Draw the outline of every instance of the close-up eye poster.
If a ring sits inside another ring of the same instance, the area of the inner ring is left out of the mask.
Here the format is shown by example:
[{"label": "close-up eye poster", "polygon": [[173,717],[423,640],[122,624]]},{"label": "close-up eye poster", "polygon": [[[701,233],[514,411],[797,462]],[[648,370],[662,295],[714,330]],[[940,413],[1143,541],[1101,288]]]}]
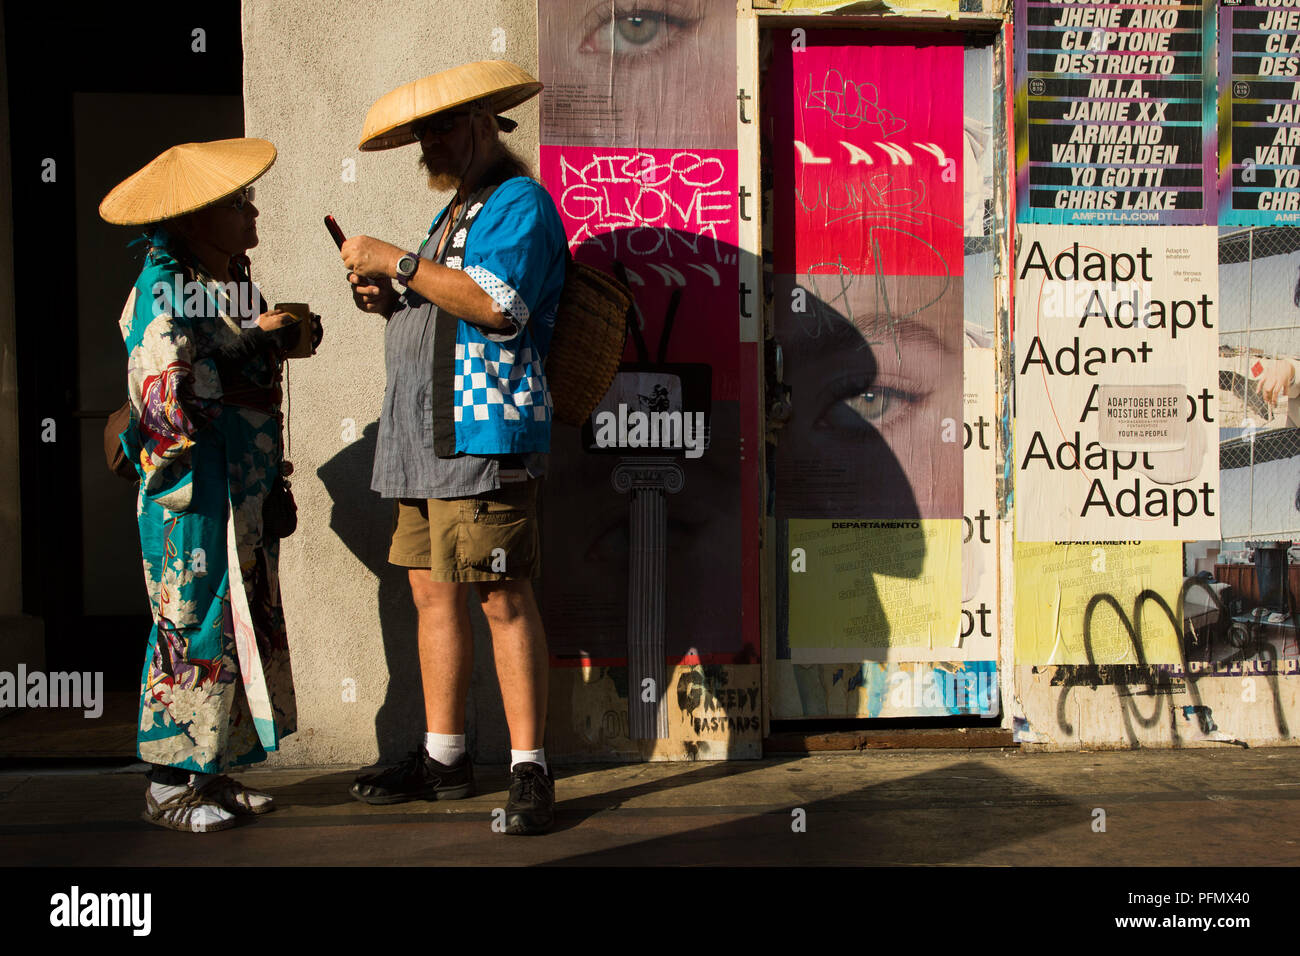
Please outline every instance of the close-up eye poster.
[{"label": "close-up eye poster", "polygon": [[734,4],[712,0],[653,0],[631,4],[594,0],[540,0],[538,7],[538,47],[541,77],[547,88],[542,104],[541,143],[559,146],[736,149],[735,75],[736,23]]},{"label": "close-up eye poster", "polygon": [[[594,0],[548,0],[538,5],[539,78],[546,86],[541,115],[540,175],[559,211],[574,259],[625,279],[634,299],[625,354],[611,388],[584,427],[554,425],[544,541],[547,576],[541,600],[555,680],[567,688],[565,726],[578,748],[605,754],[635,752],[679,754],[684,747],[719,747],[735,756],[758,744],[759,711],[705,716],[692,703],[702,667],[722,668],[708,680],[759,687],[757,613],[757,459],[743,452],[759,443],[756,425],[742,433],[741,390],[756,387],[756,345],[741,346],[738,286],[740,221],[758,214],[752,195],[746,208],[738,190],[737,122],[754,122],[753,109],[737,99],[735,6],[701,0],[664,0],[627,6]],[[680,440],[645,423],[681,420]],[[644,686],[665,689],[647,701]],[[741,560],[717,561],[718,554],[744,555]]]},{"label": "close-up eye poster", "polygon": [[[773,165],[774,319],[793,411],[773,453],[777,553],[788,566],[780,573],[773,716],[995,713],[997,694],[887,693],[967,679],[996,688],[995,645],[986,607],[994,574],[964,582],[963,554],[985,560],[988,550],[968,548],[963,459],[967,422],[979,426],[983,381],[963,385],[965,252],[983,247],[984,179],[977,157],[987,152],[987,118],[962,96],[968,70],[982,68],[977,53],[941,35],[855,33],[828,30],[799,35],[775,32],[763,100]],[[982,329],[971,344],[989,344]]]}]

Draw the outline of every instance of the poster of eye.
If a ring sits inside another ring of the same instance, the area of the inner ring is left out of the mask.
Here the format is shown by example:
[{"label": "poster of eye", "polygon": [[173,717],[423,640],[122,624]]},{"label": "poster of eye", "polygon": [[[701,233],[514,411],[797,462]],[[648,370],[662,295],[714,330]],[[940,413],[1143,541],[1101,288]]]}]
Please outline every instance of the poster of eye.
[{"label": "poster of eye", "polygon": [[1213,224],[1216,216],[1215,5],[1211,0],[1173,0],[1162,4],[1064,3],[1053,0],[1017,0],[1015,14],[1017,220],[1025,223],[1162,224]]},{"label": "poster of eye", "polygon": [[[786,43],[783,31],[775,46],[764,99],[773,136],[775,319],[794,411],[775,456],[777,517],[898,520],[962,518],[962,392],[965,141],[962,92],[965,66],[962,46],[908,34],[876,35],[871,46],[847,31],[794,32]],[[899,80],[911,75],[925,76],[925,83]]]},{"label": "poster of eye", "polygon": [[1264,225],[1300,222],[1300,162],[1296,159],[1300,144],[1300,0],[1241,0],[1219,6],[1220,225]]},{"label": "poster of eye", "polygon": [[1015,421],[1017,541],[1178,540],[1219,537],[1218,469],[1213,443],[1217,435],[1218,270],[1214,227],[1152,227],[1136,230],[1095,227],[1027,226],[1020,233],[1016,260]]},{"label": "poster of eye", "polygon": [[[776,550],[788,565],[779,577],[773,717],[994,712],[998,695],[891,694],[917,675],[977,676],[996,689],[995,628],[989,603],[996,580],[995,558],[979,536],[979,516],[991,513],[993,465],[979,441],[964,454],[966,432],[992,420],[993,368],[987,342],[992,319],[975,313],[964,330],[965,269],[975,254],[986,253],[984,167],[990,118],[987,51],[932,35],[801,30],[772,32],[773,58],[764,86],[764,130],[771,138],[775,334],[782,351],[793,412],[774,449]],[[964,377],[966,356],[983,360]]]},{"label": "poster of eye", "polygon": [[[702,721],[681,669],[709,667],[711,682],[730,687],[758,687],[757,570],[758,458],[743,451],[758,446],[757,409],[743,405],[742,395],[757,395],[757,345],[741,339],[739,223],[758,211],[739,190],[737,128],[756,119],[751,105],[737,99],[735,5],[691,0],[630,5],[588,0],[545,0],[538,4],[539,77],[546,87],[541,106],[540,178],[555,200],[575,260],[623,278],[634,295],[626,349],[610,389],[583,427],[555,424],[543,518],[546,575],[540,601],[559,686],[568,687],[573,747],[612,756],[639,742],[658,742],[642,755],[744,755],[758,748],[758,710],[747,711],[743,723]],[[581,675],[599,663],[623,698],[613,703]],[[608,725],[619,729],[614,735],[592,731]]]}]

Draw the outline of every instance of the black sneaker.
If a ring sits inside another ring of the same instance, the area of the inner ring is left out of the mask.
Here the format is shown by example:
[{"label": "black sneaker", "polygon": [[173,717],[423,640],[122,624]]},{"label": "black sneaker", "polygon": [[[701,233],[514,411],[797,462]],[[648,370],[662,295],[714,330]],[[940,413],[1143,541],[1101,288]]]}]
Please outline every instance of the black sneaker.
[{"label": "black sneaker", "polygon": [[460,799],[473,795],[475,791],[472,764],[467,752],[454,764],[449,766],[432,759],[421,746],[400,763],[381,771],[359,776],[351,787],[349,792],[357,799],[371,805],[385,805],[418,800]]},{"label": "black sneaker", "polygon": [[506,809],[506,833],[524,835],[545,833],[552,825],[554,820],[554,779],[550,772],[534,762],[525,762],[515,766],[511,773],[511,781]]}]

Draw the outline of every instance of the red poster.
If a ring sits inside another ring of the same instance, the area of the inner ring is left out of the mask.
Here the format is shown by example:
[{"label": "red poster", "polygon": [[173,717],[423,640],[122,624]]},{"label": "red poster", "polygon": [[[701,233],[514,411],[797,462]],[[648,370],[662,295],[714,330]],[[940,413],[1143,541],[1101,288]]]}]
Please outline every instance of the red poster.
[{"label": "red poster", "polygon": [[[738,396],[738,250],[737,155],[735,150],[676,150],[542,146],[542,180],[556,200],[575,258],[612,273],[615,260],[623,265],[635,295],[639,326],[648,350],[657,356],[662,344],[665,361],[703,362],[712,366],[714,400],[735,400]],[[635,339],[628,337],[626,360],[637,361]]]},{"label": "red poster", "polygon": [[852,33],[818,33],[816,43],[801,44],[797,30],[789,43],[776,40],[770,88],[786,97],[771,104],[778,189],[775,217],[776,236],[793,236],[793,242],[777,242],[777,272],[802,274],[840,271],[856,275],[958,276],[962,274],[963,172],[962,47],[930,45],[923,38],[873,39],[873,45],[864,47]]}]

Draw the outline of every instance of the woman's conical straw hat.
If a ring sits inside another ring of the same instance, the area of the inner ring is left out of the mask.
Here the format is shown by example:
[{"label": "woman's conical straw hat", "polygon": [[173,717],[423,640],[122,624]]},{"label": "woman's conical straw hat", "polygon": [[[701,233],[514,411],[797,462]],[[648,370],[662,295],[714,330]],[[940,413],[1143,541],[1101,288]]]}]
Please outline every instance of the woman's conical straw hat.
[{"label": "woman's conical straw hat", "polygon": [[113,189],[100,204],[99,213],[106,222],[122,225],[143,225],[167,220],[201,209],[237,192],[264,174],[276,159],[276,149],[269,141],[255,138],[240,138],[200,143],[188,143],[171,147]]},{"label": "woman's conical straw hat", "polygon": [[491,60],[470,63],[431,75],[404,85],[383,96],[370,107],[363,126],[360,149],[366,151],[388,149],[413,143],[412,124],[425,117],[481,99],[487,99],[491,113],[500,113],[515,107],[542,91],[542,84],[520,67],[507,61]]}]

